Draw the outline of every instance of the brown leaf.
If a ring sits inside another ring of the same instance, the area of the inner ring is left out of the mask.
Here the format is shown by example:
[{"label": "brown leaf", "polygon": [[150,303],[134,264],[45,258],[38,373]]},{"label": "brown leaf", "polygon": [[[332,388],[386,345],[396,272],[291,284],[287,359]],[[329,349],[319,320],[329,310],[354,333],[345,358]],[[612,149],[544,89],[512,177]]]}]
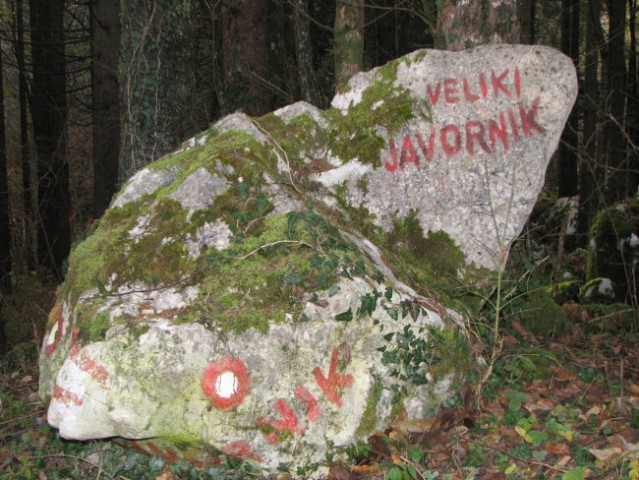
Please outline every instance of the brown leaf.
[{"label": "brown leaf", "polygon": [[330,468],[328,473],[327,480],[355,480],[361,478],[357,474],[352,472],[344,467],[336,464],[332,464]]},{"label": "brown leaf", "polygon": [[639,430],[631,427],[627,427],[620,431],[618,435],[623,438],[626,443],[635,444],[639,443]]},{"label": "brown leaf", "polygon": [[487,472],[485,473],[480,473],[480,475],[476,478],[479,480],[505,480],[509,477],[504,473],[498,472]]},{"label": "brown leaf", "polygon": [[368,476],[376,474],[380,472],[381,468],[378,462],[373,462],[366,465],[356,465],[351,467],[351,471],[360,475],[364,475]]},{"label": "brown leaf", "polygon": [[469,429],[469,428],[463,425],[461,425],[452,428],[449,433],[453,436],[457,437],[461,437],[468,433]]},{"label": "brown leaf", "polygon": [[516,320],[512,320],[511,325],[514,330],[521,335],[523,339],[529,342],[534,343],[536,342],[536,339],[532,333],[524,327],[521,323]]},{"label": "brown leaf", "polygon": [[171,471],[168,462],[164,467],[160,475],[156,477],[156,479],[154,480],[177,480],[176,478]]},{"label": "brown leaf", "polygon": [[512,336],[507,334],[503,334],[501,338],[502,338],[503,343],[508,346],[514,346],[518,345],[518,342],[515,337]]},{"label": "brown leaf", "polygon": [[524,408],[531,413],[538,411],[550,411],[557,405],[552,401],[546,398],[541,398],[533,402],[529,402],[524,404]]},{"label": "brown leaf", "polygon": [[581,397],[583,393],[582,388],[584,387],[577,382],[570,382],[572,383],[556,385],[555,390],[557,397],[564,403],[571,401],[577,397]]},{"label": "brown leaf", "polygon": [[429,432],[423,434],[419,434],[419,437],[411,439],[413,443],[420,443],[424,448],[432,451],[433,449],[447,445],[450,439],[450,435],[446,432],[446,433],[439,431]]},{"label": "brown leaf", "polygon": [[571,323],[580,323],[583,319],[581,310],[579,304],[572,301],[565,303],[561,306],[562,312],[566,315]]},{"label": "brown leaf", "polygon": [[558,365],[555,365],[550,368],[553,372],[553,377],[555,381],[563,382],[574,381],[576,378],[576,374],[569,370],[565,369]]},{"label": "brown leaf", "polygon": [[14,454],[8,454],[1,452],[0,453],[0,471],[1,471],[8,465],[12,462],[14,458]]},{"label": "brown leaf", "polygon": [[590,448],[589,451],[597,460],[605,462],[610,460],[622,454],[624,450],[618,447],[610,447],[612,448],[600,449]]},{"label": "brown leaf", "polygon": [[573,458],[569,455],[564,455],[555,465],[555,467],[559,467],[561,470],[561,468],[566,466],[572,459]]},{"label": "brown leaf", "polygon": [[443,464],[447,463],[450,458],[450,454],[447,452],[438,452],[434,454],[430,453],[428,457],[432,460],[431,461],[437,464]]},{"label": "brown leaf", "polygon": [[368,438],[368,443],[371,448],[371,452],[379,457],[389,458],[391,452],[385,439],[386,437],[385,433],[378,432]]},{"label": "brown leaf", "polygon": [[556,455],[567,455],[571,452],[567,444],[549,444],[547,445],[546,445],[545,449],[548,453]]},{"label": "brown leaf", "polygon": [[491,414],[498,418],[500,418],[505,414],[505,410],[501,404],[497,401],[488,403],[487,401],[483,406],[483,412]]},{"label": "brown leaf", "polygon": [[430,417],[430,418],[415,420],[404,420],[396,422],[390,426],[395,431],[407,437],[411,433],[423,433],[430,432],[436,420],[436,417]]},{"label": "brown leaf", "polygon": [[594,382],[592,385],[590,385],[587,391],[587,397],[589,402],[594,403],[601,403],[605,402],[608,398],[607,392],[603,386]]},{"label": "brown leaf", "polygon": [[597,405],[595,405],[588,410],[585,415],[586,419],[587,420],[589,416],[593,415],[598,416],[602,413],[602,409],[601,406]]}]

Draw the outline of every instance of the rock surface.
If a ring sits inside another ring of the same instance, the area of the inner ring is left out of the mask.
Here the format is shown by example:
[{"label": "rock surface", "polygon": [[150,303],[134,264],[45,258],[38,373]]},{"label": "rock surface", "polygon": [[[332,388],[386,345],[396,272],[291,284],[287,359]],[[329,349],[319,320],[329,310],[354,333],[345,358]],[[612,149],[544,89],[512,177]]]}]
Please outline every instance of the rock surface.
[{"label": "rock surface", "polygon": [[[413,209],[425,231],[445,231],[461,248],[469,261],[494,270],[500,265],[513,239],[521,232],[542,187],[547,164],[558,143],[564,123],[575,101],[577,89],[576,76],[566,57],[549,48],[501,45],[453,53],[442,51],[416,52],[398,62],[393,86],[399,99],[405,93],[410,99],[412,117],[394,129],[380,123],[376,132],[383,140],[381,155],[373,160],[360,157],[357,167],[350,163],[343,168],[349,171],[342,179],[335,170],[316,175],[317,180],[329,186],[345,180],[349,188],[344,200],[354,207],[364,206],[375,218],[373,223],[389,230],[396,218],[406,217]],[[367,94],[373,83],[383,81],[385,70],[380,69],[353,77],[350,91],[336,96],[331,105],[344,115],[366,101]],[[399,108],[392,95],[371,105],[372,109]],[[366,179],[368,188],[364,191],[353,186]]]},{"label": "rock surface", "polygon": [[450,282],[472,281],[498,267],[531,210],[577,91],[571,60],[546,47],[500,46],[455,53],[420,51],[354,78],[326,112],[300,101],[257,120],[235,113],[184,144],[183,148],[138,172],[117,196],[95,233],[71,253],[69,272],[52,311],[42,352],[40,392],[50,402],[48,420],[65,438],[86,439],[122,436],[143,450],[172,461],[183,458],[202,466],[218,464],[224,456],[241,458],[265,470],[323,462],[329,448],[349,445],[384,427],[401,413],[419,419],[453,393],[474,365],[468,354],[463,318],[451,308]]}]

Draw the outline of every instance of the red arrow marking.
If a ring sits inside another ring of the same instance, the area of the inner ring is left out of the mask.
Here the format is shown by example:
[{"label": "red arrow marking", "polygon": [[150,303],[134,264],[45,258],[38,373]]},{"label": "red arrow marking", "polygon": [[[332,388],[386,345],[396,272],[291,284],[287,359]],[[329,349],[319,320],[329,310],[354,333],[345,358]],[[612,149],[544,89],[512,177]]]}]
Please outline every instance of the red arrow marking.
[{"label": "red arrow marking", "polygon": [[297,386],[295,392],[296,397],[299,402],[303,403],[306,407],[308,411],[308,416],[311,421],[316,419],[320,417],[321,412],[315,398],[305,387],[301,386]]},{"label": "red arrow marking", "polygon": [[258,462],[262,462],[263,458],[251,450],[250,446],[247,441],[243,440],[239,440],[231,443],[221,448],[221,452],[228,456],[241,459],[241,458],[246,457],[250,458]]},{"label": "red arrow marking", "polygon": [[313,372],[319,387],[320,387],[330,401],[338,407],[342,406],[341,394],[338,388],[344,388],[351,385],[354,380],[352,374],[341,374],[337,372],[339,357],[339,353],[336,347],[332,352],[328,375],[328,379],[324,376],[319,366],[316,366]]},{"label": "red arrow marking", "polygon": [[279,398],[275,404],[275,408],[281,415],[281,419],[268,420],[262,417],[257,420],[256,425],[262,432],[267,442],[273,444],[277,444],[284,440],[283,434],[289,431],[292,436],[296,435],[299,420],[294,411],[283,398]]}]

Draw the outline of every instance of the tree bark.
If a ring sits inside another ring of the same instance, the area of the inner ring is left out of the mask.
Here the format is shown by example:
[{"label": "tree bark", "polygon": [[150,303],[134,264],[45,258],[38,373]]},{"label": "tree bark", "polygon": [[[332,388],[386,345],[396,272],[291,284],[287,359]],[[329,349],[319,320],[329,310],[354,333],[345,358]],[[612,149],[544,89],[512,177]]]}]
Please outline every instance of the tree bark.
[{"label": "tree bark", "polygon": [[66,156],[66,134],[65,125],[67,112],[63,14],[64,10],[64,0],[30,0],[31,37],[32,49],[33,77],[30,99],[38,163],[38,212],[39,236],[38,241],[39,263],[61,279],[62,275],[61,265],[68,255],[70,243],[70,204],[68,187],[69,177],[69,168]]},{"label": "tree bark", "polygon": [[[578,191],[577,186],[578,171],[577,167],[578,155],[579,103],[578,101],[571,112],[562,134],[561,142],[559,146],[558,191],[558,197],[567,197],[576,195]],[[571,58],[578,72],[579,70],[579,42],[580,38],[579,23],[580,13],[579,0],[562,0],[561,29],[561,51]]]},{"label": "tree bark", "polygon": [[267,113],[270,109],[270,97],[264,81],[268,75],[268,60],[269,56],[268,33],[266,20],[267,16],[267,0],[237,0],[233,2],[225,2],[222,7],[223,39],[223,59],[226,95],[233,110],[242,108],[247,114],[258,116]]},{"label": "tree bark", "polygon": [[[6,142],[5,129],[4,98],[3,64],[0,56],[0,297],[10,288],[11,284],[10,278],[11,266],[11,231],[10,224],[8,183],[7,178],[8,174],[7,167]],[[6,347],[4,318],[0,312],[0,355],[4,354]],[[2,47],[0,40],[0,52]]]},{"label": "tree bark", "polygon": [[335,91],[339,92],[345,87],[349,79],[356,73],[362,70],[363,64],[364,40],[364,0],[337,0],[336,5],[336,13],[334,27],[335,84]]},{"label": "tree bark", "polygon": [[120,33],[120,8],[119,1],[105,0],[95,0],[91,6],[92,53],[93,135],[93,157],[94,183],[93,218],[99,218],[107,207],[115,191],[119,175],[120,133],[120,98],[118,72]]},{"label": "tree bark", "polygon": [[609,117],[607,124],[608,147],[607,158],[608,175],[607,194],[607,200],[612,203],[634,193],[630,191],[626,144],[626,139],[624,135],[625,121],[624,116],[626,89],[625,44],[626,0],[607,0],[609,23],[609,31],[608,52],[609,72],[607,113]]},{"label": "tree bark", "polygon": [[22,204],[20,209],[16,204],[12,209],[15,225],[13,229],[14,234],[19,232],[20,239],[14,238],[12,251],[13,259],[13,277],[18,278],[28,270],[32,270],[37,260],[37,229],[32,228],[34,215],[32,198],[38,198],[31,186],[32,169],[29,147],[29,131],[27,101],[29,95],[25,57],[23,0],[16,0],[16,28],[17,32],[15,50],[19,80],[18,90],[20,118],[20,151],[22,171]]},{"label": "tree bark", "polygon": [[438,12],[437,39],[436,45],[440,48],[455,51],[471,48],[483,44],[518,43],[520,36],[519,18],[516,0],[503,0],[498,2],[491,0],[475,0],[471,2],[463,0],[444,0],[442,7]]},{"label": "tree bark", "polygon": [[584,83],[583,118],[583,150],[579,172],[579,195],[580,201],[577,230],[578,236],[578,242],[582,247],[586,247],[592,218],[597,211],[599,199],[597,181],[600,176],[598,145],[599,135],[597,126],[601,119],[598,115],[599,97],[599,89],[598,68],[600,60],[597,31],[600,27],[599,22],[600,12],[598,0],[589,1],[587,8]]},{"label": "tree bark", "polygon": [[630,12],[629,19],[629,39],[630,45],[628,63],[628,73],[627,88],[628,92],[627,119],[627,129],[629,138],[633,145],[629,150],[629,167],[630,171],[629,176],[629,190],[636,192],[639,185],[639,152],[633,147],[639,145],[639,83],[637,63],[637,39],[636,34],[637,6],[637,0],[628,0],[628,8]]},{"label": "tree bark", "polygon": [[310,33],[310,23],[308,5],[308,0],[294,0],[293,23],[294,28],[295,48],[298,76],[302,98],[312,104],[317,106],[321,106],[321,101],[317,84],[313,60],[313,52]]},{"label": "tree bark", "polygon": [[522,0],[520,3],[520,17],[521,31],[520,38],[522,42],[531,45],[535,44],[536,40],[536,0]]},{"label": "tree bark", "polygon": [[[11,236],[9,206],[8,181],[5,126],[4,101],[3,63],[0,57],[0,293],[8,286],[10,285],[9,276],[11,269]],[[2,347],[2,342],[0,338],[0,352]],[[0,51],[2,47],[0,39]],[[0,323],[0,330],[3,328]]]}]

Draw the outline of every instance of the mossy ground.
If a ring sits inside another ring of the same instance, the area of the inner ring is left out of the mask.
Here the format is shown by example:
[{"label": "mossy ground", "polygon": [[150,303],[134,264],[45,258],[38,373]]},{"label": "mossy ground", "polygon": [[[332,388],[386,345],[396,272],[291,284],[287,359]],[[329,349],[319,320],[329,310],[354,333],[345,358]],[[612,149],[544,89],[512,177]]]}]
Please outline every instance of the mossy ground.
[{"label": "mossy ground", "polygon": [[543,289],[534,289],[519,296],[509,303],[505,305],[504,311],[508,317],[518,320],[525,328],[538,335],[551,336],[560,336],[566,334],[571,329],[568,320],[565,314],[557,304],[549,293]]}]

